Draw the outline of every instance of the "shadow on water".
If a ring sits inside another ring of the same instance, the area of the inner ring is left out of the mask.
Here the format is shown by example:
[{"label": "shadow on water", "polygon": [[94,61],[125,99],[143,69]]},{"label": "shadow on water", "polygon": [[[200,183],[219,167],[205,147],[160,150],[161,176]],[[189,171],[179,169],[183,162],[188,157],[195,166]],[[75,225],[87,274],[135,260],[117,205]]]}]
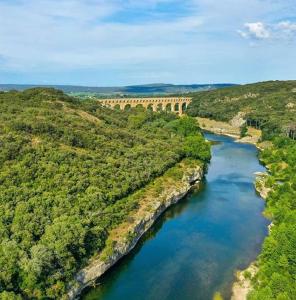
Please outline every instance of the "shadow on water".
[{"label": "shadow on water", "polygon": [[209,166],[205,182],[199,192],[193,192],[177,204],[168,209],[142,238],[133,250],[98,280],[98,286],[94,289],[89,289],[82,298],[86,300],[188,300],[211,300],[215,291],[221,291],[225,299],[229,299],[235,270],[244,268],[255,259],[260,251],[263,239],[267,234],[268,221],[262,216],[264,201],[257,195],[253,183],[255,178],[254,171],[264,171],[257,158],[257,149],[251,145],[235,143],[232,138],[205,133],[206,138],[217,142],[212,147],[212,160]]}]

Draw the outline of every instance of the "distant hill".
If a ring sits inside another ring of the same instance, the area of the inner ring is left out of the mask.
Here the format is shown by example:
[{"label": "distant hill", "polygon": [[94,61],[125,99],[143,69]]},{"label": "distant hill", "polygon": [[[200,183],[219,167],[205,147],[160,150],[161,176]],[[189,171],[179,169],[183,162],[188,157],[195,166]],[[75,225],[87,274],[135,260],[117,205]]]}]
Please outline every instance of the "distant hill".
[{"label": "distant hill", "polygon": [[110,95],[118,94],[123,95],[127,95],[132,94],[136,95],[140,94],[144,95],[159,94],[166,94],[187,93],[192,92],[212,90],[227,87],[235,85],[233,84],[221,83],[223,84],[197,84],[185,85],[163,84],[157,84],[137,85],[118,87],[91,87],[85,86],[63,85],[31,85],[9,84],[0,84],[0,91],[18,90],[20,91],[25,90],[29,88],[40,87],[52,87],[63,91],[70,94],[81,94],[82,96],[87,94]]}]

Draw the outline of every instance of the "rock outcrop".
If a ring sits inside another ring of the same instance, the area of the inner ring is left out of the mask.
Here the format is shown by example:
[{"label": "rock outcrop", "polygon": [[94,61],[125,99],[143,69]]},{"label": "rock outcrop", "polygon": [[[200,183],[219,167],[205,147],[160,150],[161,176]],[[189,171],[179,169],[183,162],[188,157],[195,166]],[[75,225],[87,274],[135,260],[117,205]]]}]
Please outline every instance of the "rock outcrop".
[{"label": "rock outcrop", "polygon": [[248,293],[252,290],[251,278],[258,272],[258,268],[253,262],[246,270],[237,272],[236,277],[237,281],[233,284],[231,300],[246,300],[247,298]]},{"label": "rock outcrop", "polygon": [[244,120],[245,114],[244,112],[238,112],[238,114],[231,119],[229,123],[230,123],[230,125],[236,128],[239,128],[246,123],[246,122],[245,118]]},{"label": "rock outcrop", "polygon": [[266,181],[268,177],[268,173],[262,172],[256,172],[256,179],[255,186],[257,191],[263,199],[266,199],[268,195],[268,194],[271,190],[272,189],[266,186]]}]

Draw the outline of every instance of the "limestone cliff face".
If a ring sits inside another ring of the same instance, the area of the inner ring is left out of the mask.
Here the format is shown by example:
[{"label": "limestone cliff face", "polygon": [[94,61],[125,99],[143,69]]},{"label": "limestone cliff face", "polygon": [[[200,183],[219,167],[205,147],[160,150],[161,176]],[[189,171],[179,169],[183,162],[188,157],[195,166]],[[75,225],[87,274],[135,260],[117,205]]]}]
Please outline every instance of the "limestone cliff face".
[{"label": "limestone cliff face", "polygon": [[75,299],[85,287],[90,286],[103,274],[119,260],[133,249],[142,236],[152,225],[159,216],[170,206],[176,203],[186,195],[191,189],[194,183],[200,182],[203,176],[203,169],[198,166],[196,168],[192,169],[189,175],[184,175],[181,184],[174,188],[170,187],[168,191],[164,191],[159,199],[155,199],[152,204],[152,209],[145,211],[141,218],[135,219],[132,225],[133,227],[133,231],[132,238],[123,237],[114,244],[111,255],[106,259],[99,255],[97,259],[93,261],[86,267],[77,273],[73,282],[72,282],[68,291],[68,299]]}]

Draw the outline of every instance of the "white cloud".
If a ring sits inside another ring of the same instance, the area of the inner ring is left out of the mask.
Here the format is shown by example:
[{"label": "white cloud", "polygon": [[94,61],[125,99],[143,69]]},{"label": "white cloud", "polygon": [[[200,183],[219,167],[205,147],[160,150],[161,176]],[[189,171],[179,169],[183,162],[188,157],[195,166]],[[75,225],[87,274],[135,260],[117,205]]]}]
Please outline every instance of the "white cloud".
[{"label": "white cloud", "polygon": [[247,23],[244,24],[244,30],[239,30],[237,31],[240,36],[246,39],[264,40],[268,39],[273,40],[286,39],[290,39],[296,37],[296,24],[289,21],[282,21],[282,22],[270,24],[264,24],[263,22]]},{"label": "white cloud", "polygon": [[296,23],[293,23],[289,21],[285,21],[278,23],[276,27],[277,27],[277,29],[281,31],[285,34],[292,35],[296,34]]},{"label": "white cloud", "polygon": [[263,39],[267,39],[270,38],[270,32],[262,22],[257,22],[253,23],[244,23],[245,31],[239,31],[239,33],[242,37],[247,38]]}]

